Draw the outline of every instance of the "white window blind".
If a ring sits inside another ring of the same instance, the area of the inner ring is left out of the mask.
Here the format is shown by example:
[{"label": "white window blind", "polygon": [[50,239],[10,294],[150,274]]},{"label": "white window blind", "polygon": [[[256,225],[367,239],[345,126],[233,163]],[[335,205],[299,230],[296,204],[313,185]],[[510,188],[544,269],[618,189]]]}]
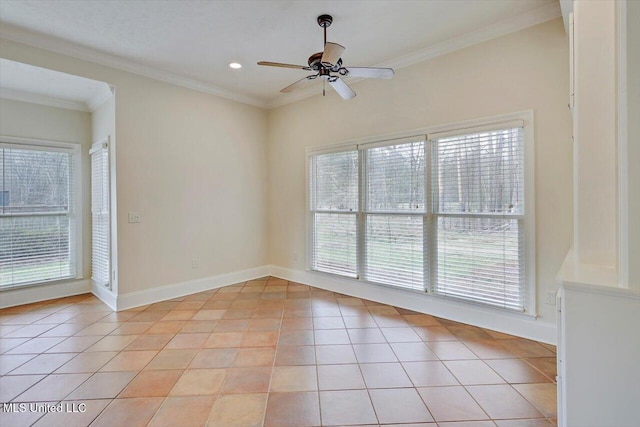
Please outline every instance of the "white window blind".
[{"label": "white window blind", "polygon": [[364,240],[364,278],[368,281],[413,289],[424,290],[424,261],[423,234],[426,195],[425,188],[425,143],[423,139],[404,143],[364,149],[364,168],[366,191],[365,233]]},{"label": "white window blind", "polygon": [[312,269],[352,277],[357,277],[357,222],[358,200],[358,152],[354,150],[342,152],[318,155],[311,158],[311,179],[312,247]]},{"label": "white window blind", "polygon": [[431,166],[434,228],[436,233],[433,267],[432,292],[515,310],[525,310],[526,296],[524,244],[524,181],[523,128],[516,127],[492,131],[451,136],[432,141]]},{"label": "white window blind", "polygon": [[525,147],[523,121],[512,121],[443,133],[429,139],[419,136],[400,140],[365,144],[349,151],[310,155],[311,269],[352,277],[368,282],[421,291],[516,311],[525,311],[535,306],[527,297],[533,284],[528,282],[532,247],[525,245],[525,226],[531,219],[525,209]]},{"label": "white window blind", "polygon": [[75,202],[76,176],[73,151],[64,149],[30,146],[21,147],[7,144],[0,144],[0,288],[70,278],[76,276],[76,207]]},{"label": "white window blind", "polygon": [[91,151],[91,202],[92,224],[92,277],[93,281],[100,285],[108,286],[110,283],[110,230],[109,175],[109,168],[108,143],[99,143],[94,145]]}]

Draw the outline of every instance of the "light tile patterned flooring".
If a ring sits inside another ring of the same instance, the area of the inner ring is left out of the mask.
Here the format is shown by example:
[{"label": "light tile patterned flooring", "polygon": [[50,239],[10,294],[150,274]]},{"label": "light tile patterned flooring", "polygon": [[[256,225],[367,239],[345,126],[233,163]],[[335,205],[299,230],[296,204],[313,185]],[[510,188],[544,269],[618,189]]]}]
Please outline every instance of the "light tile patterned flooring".
[{"label": "light tile patterned flooring", "polygon": [[277,279],[265,278],[116,313],[89,294],[0,310],[0,402],[41,402],[45,403],[86,404],[85,413],[0,413],[1,426],[202,426],[254,426],[383,425],[512,427],[556,425],[555,347],[549,345]]}]

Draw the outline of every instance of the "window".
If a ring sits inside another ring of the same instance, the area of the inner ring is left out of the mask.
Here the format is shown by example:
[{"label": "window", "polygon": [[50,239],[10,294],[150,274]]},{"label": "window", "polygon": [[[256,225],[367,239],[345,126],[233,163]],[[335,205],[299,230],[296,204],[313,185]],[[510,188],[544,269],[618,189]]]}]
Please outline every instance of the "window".
[{"label": "window", "polygon": [[94,145],[90,151],[91,159],[91,210],[92,232],[92,280],[97,284],[109,287],[110,283],[110,214],[109,155],[108,142],[101,142]]},{"label": "window", "polygon": [[524,250],[524,217],[523,128],[517,127],[485,132],[464,134],[435,139],[432,143],[432,172],[433,222],[437,237],[434,242],[437,261],[434,265],[432,290],[440,294],[453,296],[511,309],[522,310],[525,306]]},{"label": "window", "polygon": [[313,188],[311,203],[313,238],[314,243],[312,257],[313,269],[357,278],[357,237],[358,185],[358,152],[354,150],[313,157],[311,167]]},{"label": "window", "polygon": [[310,159],[311,236],[310,241],[311,269],[355,278],[362,281],[427,292],[517,311],[528,311],[533,307],[527,297],[529,291],[528,256],[533,250],[525,245],[525,223],[529,219],[525,198],[525,168],[524,121],[517,121],[495,126],[461,130],[391,141],[365,144],[339,151],[312,153]]},{"label": "window", "polygon": [[76,175],[79,156],[76,148],[56,146],[48,146],[0,143],[0,192],[3,200],[0,204],[0,288],[71,278],[75,277],[80,255],[78,249],[80,216],[77,211],[76,193],[78,193]]}]

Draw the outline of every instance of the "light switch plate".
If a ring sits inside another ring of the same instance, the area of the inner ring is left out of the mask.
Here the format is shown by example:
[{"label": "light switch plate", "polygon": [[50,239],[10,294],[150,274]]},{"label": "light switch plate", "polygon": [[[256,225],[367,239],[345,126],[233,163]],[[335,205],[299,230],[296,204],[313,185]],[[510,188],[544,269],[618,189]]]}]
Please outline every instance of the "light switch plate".
[{"label": "light switch plate", "polygon": [[141,214],[136,212],[129,212],[128,215],[128,222],[131,223],[140,223],[141,221]]}]

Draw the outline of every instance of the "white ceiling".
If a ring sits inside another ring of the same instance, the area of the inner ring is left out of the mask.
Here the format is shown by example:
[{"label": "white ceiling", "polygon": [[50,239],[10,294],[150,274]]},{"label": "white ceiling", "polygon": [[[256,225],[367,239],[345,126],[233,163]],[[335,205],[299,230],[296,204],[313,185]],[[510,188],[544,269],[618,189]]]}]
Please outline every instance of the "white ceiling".
[{"label": "white ceiling", "polygon": [[84,111],[92,111],[99,106],[112,95],[109,85],[105,83],[81,77],[0,58],[0,97]]},{"label": "white ceiling", "polygon": [[[303,71],[260,67],[255,64],[260,60],[305,64],[311,54],[322,50],[322,31],[315,18],[324,12],[333,15],[334,21],[328,32],[328,40],[347,46],[343,59],[346,66],[407,65],[407,56],[480,31],[491,36],[491,27],[502,25],[502,31],[518,29],[510,22],[523,22],[523,16],[555,8],[555,16],[559,16],[558,0],[455,0],[389,1],[298,1],[273,0],[251,1],[152,0],[36,1],[0,1],[0,35],[33,44],[38,44],[72,54],[167,80],[183,79],[183,84],[262,106],[278,104],[284,96],[279,90],[305,75]],[[242,70],[231,70],[227,64],[233,61],[243,64]],[[394,64],[397,57],[406,59]]]}]

